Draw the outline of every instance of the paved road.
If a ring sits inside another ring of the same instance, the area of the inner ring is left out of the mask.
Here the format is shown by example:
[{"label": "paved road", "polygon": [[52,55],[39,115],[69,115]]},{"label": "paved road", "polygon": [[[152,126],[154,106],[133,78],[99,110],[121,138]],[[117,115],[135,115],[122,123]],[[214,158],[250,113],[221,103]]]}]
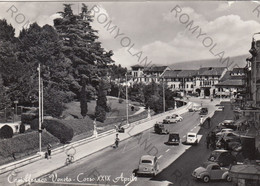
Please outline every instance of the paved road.
[{"label": "paved road", "polygon": [[[77,183],[77,185],[93,185],[97,184],[122,185],[131,184],[135,185],[146,184],[149,180],[149,185],[153,185],[149,178],[137,178],[137,181],[132,176],[132,171],[137,168],[140,157],[145,154],[155,155],[159,158],[160,170],[168,167],[171,163],[177,159],[177,157],[191,147],[191,146],[181,144],[178,146],[168,146],[164,144],[168,139],[168,135],[159,135],[154,133],[152,128],[128,140],[121,142],[118,149],[114,149],[110,147],[91,155],[64,168],[58,170],[41,178],[46,179],[48,183],[42,184],[40,185],[50,185],[54,183],[59,183],[61,185],[71,183]],[[195,132],[199,130],[198,123],[199,125],[199,117],[198,113],[185,113],[183,116],[184,120],[176,124],[170,124],[165,126],[172,132],[179,132],[183,142],[188,131],[191,131]],[[215,104],[206,100],[202,100],[209,108],[209,113],[215,108]],[[162,185],[162,178],[154,183],[157,184]],[[186,163],[181,166],[185,167]],[[191,158],[194,154],[190,154]]]},{"label": "paved road", "polygon": [[[203,126],[199,132],[199,134],[203,135],[203,137],[199,145],[197,146],[192,147],[189,149],[179,158],[165,169],[153,179],[151,180],[158,181],[166,180],[174,184],[175,185],[182,186],[203,186],[206,184],[193,179],[191,176],[192,171],[199,166],[205,161],[206,161],[211,152],[211,150],[206,149],[205,142],[206,134],[217,124],[225,119],[233,119],[233,114],[231,110],[230,105],[229,103],[223,103],[225,106],[225,110],[221,112],[216,112],[215,116],[211,119],[212,123],[211,129],[203,128]],[[223,181],[213,181],[205,185],[216,186],[230,186],[233,184]],[[138,185],[145,185],[145,182],[141,184],[139,183]],[[131,184],[133,185],[137,185],[138,184]]]}]

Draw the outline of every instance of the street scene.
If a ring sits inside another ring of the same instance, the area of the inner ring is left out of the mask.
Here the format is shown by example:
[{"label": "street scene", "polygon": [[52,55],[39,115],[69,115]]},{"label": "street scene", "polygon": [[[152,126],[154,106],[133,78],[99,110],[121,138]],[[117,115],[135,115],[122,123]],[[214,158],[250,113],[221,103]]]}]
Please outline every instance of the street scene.
[{"label": "street scene", "polygon": [[256,1],[192,1],[106,2],[86,2],[70,1],[42,2],[0,2],[0,185],[7,186],[29,185],[38,186],[88,185],[95,186],[260,186],[260,18],[260,3]]}]

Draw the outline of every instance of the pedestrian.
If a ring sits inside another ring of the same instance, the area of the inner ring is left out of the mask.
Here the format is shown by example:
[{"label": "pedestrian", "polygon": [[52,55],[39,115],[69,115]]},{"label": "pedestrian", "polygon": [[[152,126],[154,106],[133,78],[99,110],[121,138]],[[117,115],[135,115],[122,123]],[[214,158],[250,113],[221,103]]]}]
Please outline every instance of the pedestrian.
[{"label": "pedestrian", "polygon": [[213,131],[211,134],[211,145],[214,150],[216,149],[216,135]]},{"label": "pedestrian", "polygon": [[51,147],[52,147],[49,143],[47,146],[47,152],[48,154],[47,159],[49,159],[50,158],[51,160]]},{"label": "pedestrian", "polygon": [[208,124],[208,128],[210,128],[211,124],[211,118],[209,116],[207,119]]},{"label": "pedestrian", "polygon": [[115,148],[117,148],[119,143],[119,138],[117,133],[116,135],[115,144]]},{"label": "pedestrian", "polygon": [[210,134],[208,133],[206,137],[207,150],[208,148],[209,150],[210,140]]},{"label": "pedestrian", "polygon": [[200,125],[204,124],[203,123],[203,116],[201,116],[200,119]]}]

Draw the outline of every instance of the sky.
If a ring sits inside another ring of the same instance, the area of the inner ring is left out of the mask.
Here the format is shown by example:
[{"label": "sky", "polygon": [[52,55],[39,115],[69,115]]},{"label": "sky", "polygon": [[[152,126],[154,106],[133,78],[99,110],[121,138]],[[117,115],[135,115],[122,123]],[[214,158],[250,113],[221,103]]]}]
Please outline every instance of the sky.
[{"label": "sky", "polygon": [[[260,5],[258,2],[246,1],[236,1],[232,2],[222,1],[166,1],[163,2],[85,2],[91,11],[94,18],[92,25],[94,29],[98,30],[98,35],[103,47],[107,50],[113,50],[114,54],[113,59],[117,65],[120,64],[124,67],[129,67],[133,65],[147,63],[159,65],[171,65],[178,62],[187,61],[230,57],[247,54],[251,46],[251,42],[253,33],[260,32]],[[36,22],[41,26],[46,24],[53,25],[53,20],[59,17],[58,12],[63,10],[63,2],[0,2],[0,19],[6,19],[16,30],[16,36],[18,36],[20,31],[27,21],[31,23]],[[72,2],[73,11],[76,15],[80,10],[82,2]],[[192,25],[188,24],[192,22]]]}]

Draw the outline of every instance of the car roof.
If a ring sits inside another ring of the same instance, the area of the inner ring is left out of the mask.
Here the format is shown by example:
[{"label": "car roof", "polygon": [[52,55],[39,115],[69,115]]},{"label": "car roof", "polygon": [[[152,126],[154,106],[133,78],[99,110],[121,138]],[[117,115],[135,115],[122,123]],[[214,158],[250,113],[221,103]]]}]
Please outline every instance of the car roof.
[{"label": "car roof", "polygon": [[153,161],[155,157],[156,156],[147,155],[143,155],[141,158],[141,160],[149,160]]},{"label": "car roof", "polygon": [[195,133],[187,133],[187,135],[198,135]]},{"label": "car roof", "polygon": [[220,149],[216,150],[213,151],[217,152],[228,152],[228,150]]},{"label": "car roof", "polygon": [[210,165],[219,165],[217,163],[209,161],[207,161],[202,164],[207,166]]},{"label": "car roof", "polygon": [[225,122],[226,123],[231,123],[235,121],[233,120],[224,120],[223,123]]}]

